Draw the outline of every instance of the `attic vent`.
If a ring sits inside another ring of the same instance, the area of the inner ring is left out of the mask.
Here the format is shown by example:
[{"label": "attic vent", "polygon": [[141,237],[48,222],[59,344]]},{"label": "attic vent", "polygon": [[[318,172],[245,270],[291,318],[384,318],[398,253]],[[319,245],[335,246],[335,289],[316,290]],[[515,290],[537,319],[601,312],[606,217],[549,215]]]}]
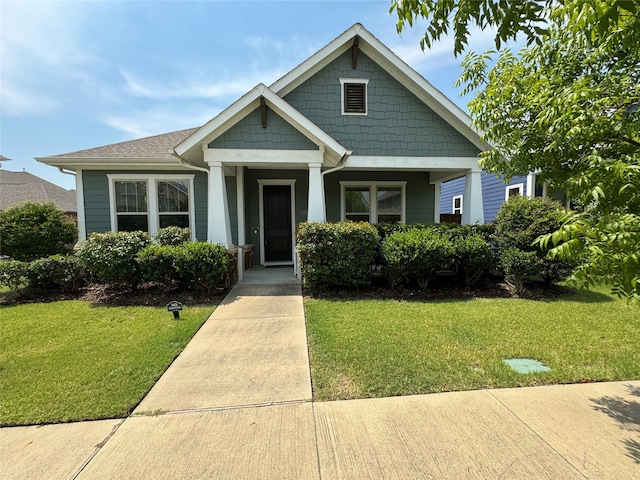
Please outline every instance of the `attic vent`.
[{"label": "attic vent", "polygon": [[346,79],[341,79],[343,91],[342,92],[342,100],[343,114],[355,114],[366,115],[367,111],[367,86],[368,80],[354,79],[356,80]]}]

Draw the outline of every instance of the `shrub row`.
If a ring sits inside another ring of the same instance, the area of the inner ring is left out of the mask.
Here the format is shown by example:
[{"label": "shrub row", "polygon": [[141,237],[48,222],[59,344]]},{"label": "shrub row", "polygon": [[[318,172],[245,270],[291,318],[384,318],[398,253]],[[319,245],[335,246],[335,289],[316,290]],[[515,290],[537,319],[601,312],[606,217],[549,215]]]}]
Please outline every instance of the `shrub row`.
[{"label": "shrub row", "polygon": [[304,285],[312,289],[364,286],[370,284],[373,271],[381,271],[391,287],[414,284],[424,289],[430,281],[440,275],[449,275],[462,286],[470,287],[490,273],[501,275],[520,292],[524,287],[525,281],[534,280],[543,281],[548,284],[565,279],[573,266],[547,256],[547,252],[535,241],[539,236],[553,231],[559,227],[557,218],[562,206],[553,200],[516,197],[503,205],[495,224],[467,226],[444,224],[427,225],[383,224],[373,226],[366,223],[343,222],[333,223],[304,223],[299,226],[297,239],[300,267]]},{"label": "shrub row", "polygon": [[86,282],[114,284],[136,288],[142,281],[151,281],[168,285],[175,284],[209,292],[222,282],[229,269],[228,253],[225,246],[203,242],[189,242],[189,230],[170,227],[162,230],[153,238],[142,232],[112,232],[101,234],[93,234],[74,252],[68,255],[56,255],[27,262],[12,259],[0,261],[0,283],[15,291],[26,285],[37,289],[55,291],[76,291]]}]

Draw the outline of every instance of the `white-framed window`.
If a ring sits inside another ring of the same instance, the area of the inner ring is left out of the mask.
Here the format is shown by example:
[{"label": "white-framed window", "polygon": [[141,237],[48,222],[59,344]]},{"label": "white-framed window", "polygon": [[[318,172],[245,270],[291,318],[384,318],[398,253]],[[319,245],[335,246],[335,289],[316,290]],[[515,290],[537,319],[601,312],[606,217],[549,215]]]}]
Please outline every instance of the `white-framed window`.
[{"label": "white-framed window", "polygon": [[130,231],[139,230],[154,234],[161,228],[175,226],[191,229],[193,239],[195,237],[194,218],[193,175],[149,174],[135,174],[119,175],[108,174],[112,231]]},{"label": "white-framed window", "polygon": [[405,221],[406,187],[406,182],[351,182],[341,181],[341,212],[342,220],[364,221],[371,223],[393,223]]},{"label": "white-framed window", "polygon": [[518,196],[522,196],[524,191],[524,186],[523,182],[518,184],[512,185],[507,186],[505,190],[505,201],[508,201],[511,197]]},{"label": "white-framed window", "polygon": [[457,195],[459,196],[454,196],[452,200],[452,213],[455,214],[462,214],[463,206],[463,195]]},{"label": "white-framed window", "polygon": [[362,79],[340,78],[341,90],[341,107],[343,115],[367,115],[367,90],[369,79]]}]

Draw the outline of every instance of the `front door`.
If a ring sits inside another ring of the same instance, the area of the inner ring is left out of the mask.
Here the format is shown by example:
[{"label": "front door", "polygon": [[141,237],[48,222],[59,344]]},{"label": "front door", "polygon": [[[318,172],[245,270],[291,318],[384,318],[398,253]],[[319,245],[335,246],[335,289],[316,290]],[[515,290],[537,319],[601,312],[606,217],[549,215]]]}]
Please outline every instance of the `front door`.
[{"label": "front door", "polygon": [[264,244],[265,262],[292,262],[292,235],[291,202],[291,185],[263,185]]}]

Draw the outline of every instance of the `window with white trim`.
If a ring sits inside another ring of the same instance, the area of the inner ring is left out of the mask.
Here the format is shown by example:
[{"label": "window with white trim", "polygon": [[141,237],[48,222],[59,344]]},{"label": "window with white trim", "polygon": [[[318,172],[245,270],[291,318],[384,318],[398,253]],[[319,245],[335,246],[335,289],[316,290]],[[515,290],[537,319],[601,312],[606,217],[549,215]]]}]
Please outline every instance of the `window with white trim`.
[{"label": "window with white trim", "polygon": [[110,183],[110,202],[112,231],[132,231],[139,230],[154,234],[158,229],[173,226],[191,229],[194,239],[193,188],[193,175],[155,175],[132,174],[128,175],[108,175]]},{"label": "window with white trim", "polygon": [[454,196],[452,200],[452,213],[455,214],[462,214],[463,199],[463,195],[457,195],[459,196]]},{"label": "window with white trim", "polygon": [[403,222],[405,215],[405,188],[406,182],[341,182],[342,220],[364,221],[371,223],[390,223]]},{"label": "window with white trim", "polygon": [[523,182],[518,184],[512,185],[506,187],[505,192],[505,201],[508,201],[511,197],[518,196],[522,196],[524,191],[524,186]]},{"label": "window with white trim", "polygon": [[340,78],[341,88],[341,106],[343,115],[367,115],[367,88],[369,80],[365,79],[356,79]]}]

